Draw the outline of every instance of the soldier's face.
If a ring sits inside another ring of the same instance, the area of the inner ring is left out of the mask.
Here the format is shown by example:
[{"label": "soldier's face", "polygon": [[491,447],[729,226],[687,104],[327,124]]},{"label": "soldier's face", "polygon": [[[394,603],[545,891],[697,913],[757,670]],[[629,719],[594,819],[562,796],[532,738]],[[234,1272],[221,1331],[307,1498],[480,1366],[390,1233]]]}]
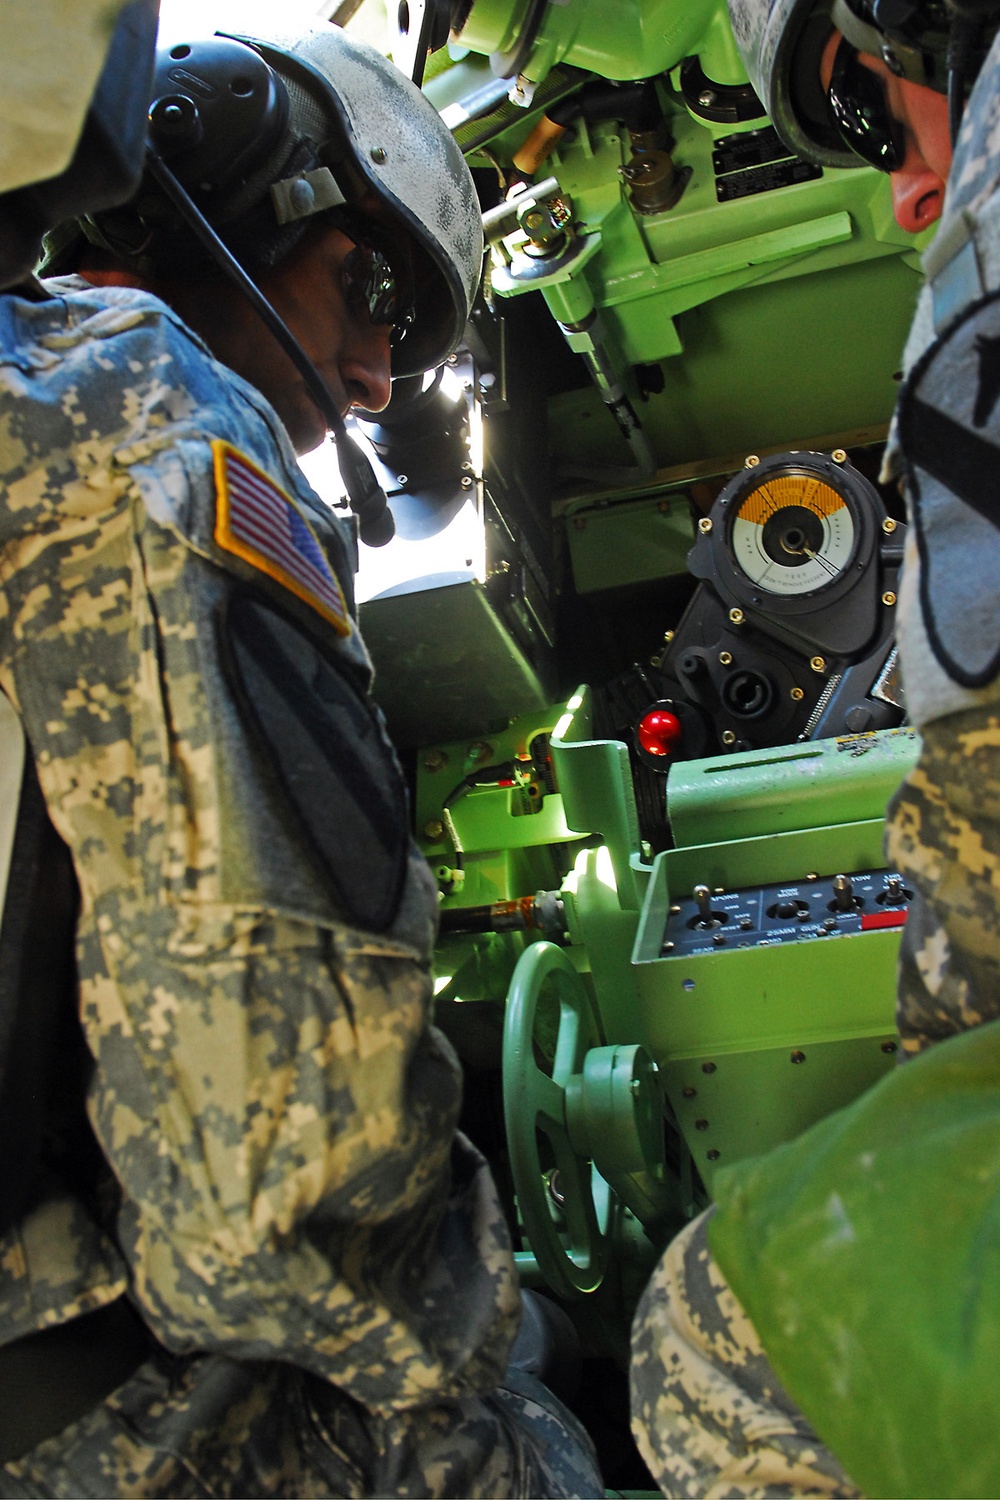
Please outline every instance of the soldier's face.
[{"label": "soldier's face", "polygon": [[[311,229],[293,252],[260,282],[261,290],[302,345],[326,383],[336,404],[344,414],[352,405],[377,412],[387,404],[390,394],[390,328],[373,322],[345,274],[344,262],[355,246],[341,230],[321,224]],[[239,363],[229,362],[268,398],[283,420],[298,454],[319,446],[326,434],[326,422],[310,398],[301,376],[279,345],[257,325],[252,346],[241,349]]]},{"label": "soldier's face", "polygon": [[[858,62],[876,75],[884,91],[886,107],[901,135],[902,162],[891,174],[893,213],[901,227],[913,234],[925,229],[940,217],[952,152],[948,124],[948,107],[946,97],[931,89],[894,75],[882,59],[860,52]],[[843,35],[835,30],[826,45],[821,62],[821,77],[824,89],[829,89],[835,58]]]}]

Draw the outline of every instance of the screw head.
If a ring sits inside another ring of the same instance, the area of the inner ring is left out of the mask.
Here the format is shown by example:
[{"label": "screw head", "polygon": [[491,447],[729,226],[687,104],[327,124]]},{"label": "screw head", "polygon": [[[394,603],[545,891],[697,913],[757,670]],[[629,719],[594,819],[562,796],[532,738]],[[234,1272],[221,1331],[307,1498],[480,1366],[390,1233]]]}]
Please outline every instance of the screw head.
[{"label": "screw head", "polygon": [[722,731],[721,738],[723,745],[731,745],[735,743],[736,739],[735,733],[729,729]]},{"label": "screw head", "polygon": [[695,1129],[699,1131],[706,1131],[709,1127],[709,1120],[702,1118],[695,1120]]},{"label": "screw head", "polygon": [[882,530],[887,535],[892,535],[897,528],[897,524],[896,520],[888,516],[882,523]]},{"label": "screw head", "polygon": [[739,607],[734,607],[729,612],[728,618],[732,624],[738,626],[743,624],[745,619],[744,612]]},{"label": "screw head", "polygon": [[804,697],[804,691],[801,687],[795,686],[790,691],[790,697],[796,702],[801,701]]},{"label": "screw head", "polygon": [[387,159],[387,152],[382,146],[371,147],[370,154],[371,160],[377,164],[384,164]]},{"label": "screw head", "polygon": [[713,521],[708,517],[704,517],[699,520],[698,526],[699,532],[706,535],[711,533],[713,529]]},{"label": "screw head", "polygon": [[719,663],[724,666],[731,665],[733,660],[731,652],[723,651],[719,655]]},{"label": "screw head", "polygon": [[819,673],[825,671],[826,667],[826,659],[820,655],[814,655],[810,661],[810,666],[813,671]]},{"label": "screw head", "polygon": [[757,466],[760,462],[759,456],[752,454],[747,456],[744,462],[745,463],[745,467],[750,468]]},{"label": "screw head", "polygon": [[847,459],[847,454],[845,450],[841,448],[837,448],[832,452],[831,456],[834,462],[838,464],[843,464]]},{"label": "screw head", "polygon": [[889,589],[882,594],[882,603],[888,607],[892,607],[896,605],[897,599],[897,594]]}]

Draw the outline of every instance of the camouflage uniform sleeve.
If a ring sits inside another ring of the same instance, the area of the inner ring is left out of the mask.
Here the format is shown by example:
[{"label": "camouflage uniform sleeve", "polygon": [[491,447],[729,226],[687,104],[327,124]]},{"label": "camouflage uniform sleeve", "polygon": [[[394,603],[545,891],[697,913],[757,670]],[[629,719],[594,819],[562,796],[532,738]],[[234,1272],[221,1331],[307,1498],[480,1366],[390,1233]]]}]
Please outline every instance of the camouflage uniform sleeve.
[{"label": "camouflage uniform sleeve", "polygon": [[[261,406],[149,300],[119,293],[18,310],[33,327],[1,340],[14,354],[0,370],[0,422],[6,502],[0,681],[23,719],[52,819],[73,852],[81,889],[78,953],[83,1021],[96,1064],[89,1108],[123,1194],[117,1233],[136,1295],[153,1330],[171,1350],[220,1349],[248,1358],[288,1359],[334,1381],[370,1408],[391,1411],[428,1398],[490,1388],[502,1371],[519,1304],[506,1230],[486,1164],[455,1132],[460,1084],[456,1058],[429,1021],[434,884],[411,847],[395,918],[376,933],[350,919],[288,798],[283,768],[252,728],[226,663],[223,618],[235,586],[247,588],[320,642],[353,682],[365,668],[353,631],[341,642],[300,598],[212,543],[215,496],[208,436],[215,433],[272,464],[280,463]],[[345,881],[366,852],[344,839],[326,853]],[[385,755],[374,737],[365,754]]]},{"label": "camouflage uniform sleeve", "polygon": [[719,1500],[723,1497],[768,1500],[801,1495],[828,1495],[851,1500],[860,1493],[787,1393],[769,1363],[753,1324],[711,1254],[706,1237],[712,1211],[699,1217],[670,1243],[640,1301],[633,1327],[631,1379],[633,1429],[640,1451],[665,1495],[693,1500]]}]

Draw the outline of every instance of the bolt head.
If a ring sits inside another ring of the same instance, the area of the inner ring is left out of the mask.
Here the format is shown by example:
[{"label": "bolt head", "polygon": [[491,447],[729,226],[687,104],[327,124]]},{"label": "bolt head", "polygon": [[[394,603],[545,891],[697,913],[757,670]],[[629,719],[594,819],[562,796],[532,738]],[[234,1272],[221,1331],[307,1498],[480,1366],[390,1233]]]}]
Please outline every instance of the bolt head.
[{"label": "bolt head", "polygon": [[387,159],[387,153],[385,149],[379,145],[370,149],[370,157],[373,162],[377,164],[384,164]]}]

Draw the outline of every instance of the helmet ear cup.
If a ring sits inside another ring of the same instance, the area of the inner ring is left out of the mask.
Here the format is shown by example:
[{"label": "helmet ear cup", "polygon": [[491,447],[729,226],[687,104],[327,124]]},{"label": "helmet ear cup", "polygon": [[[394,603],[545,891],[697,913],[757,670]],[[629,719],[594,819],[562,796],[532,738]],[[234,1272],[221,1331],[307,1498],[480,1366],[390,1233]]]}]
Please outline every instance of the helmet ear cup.
[{"label": "helmet ear cup", "polygon": [[189,193],[206,206],[230,185],[244,180],[276,148],[289,123],[289,99],[283,82],[257,51],[236,40],[216,37],[175,46],[157,53],[149,126],[151,144]]}]

